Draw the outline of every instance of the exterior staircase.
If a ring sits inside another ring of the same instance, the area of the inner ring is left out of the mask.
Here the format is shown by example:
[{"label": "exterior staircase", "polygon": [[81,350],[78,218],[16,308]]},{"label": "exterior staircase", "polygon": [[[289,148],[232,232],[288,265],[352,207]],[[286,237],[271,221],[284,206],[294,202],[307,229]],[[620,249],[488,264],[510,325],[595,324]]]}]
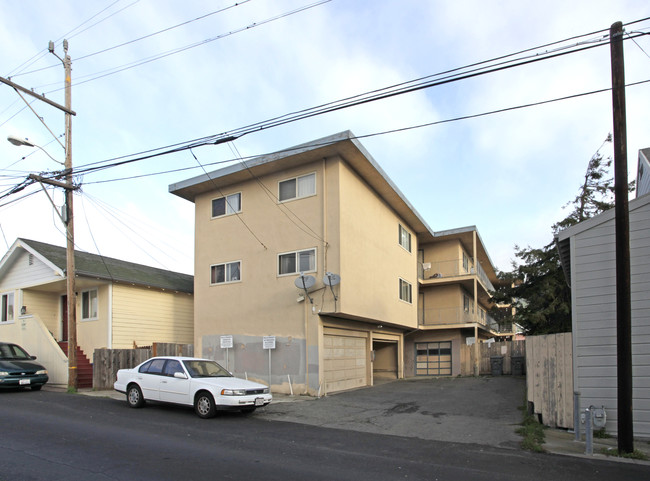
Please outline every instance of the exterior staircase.
[{"label": "exterior staircase", "polygon": [[[77,366],[77,388],[92,388],[93,378],[93,366],[79,346],[78,345],[76,350]],[[68,341],[60,341],[58,344],[66,355],[68,355]]]}]

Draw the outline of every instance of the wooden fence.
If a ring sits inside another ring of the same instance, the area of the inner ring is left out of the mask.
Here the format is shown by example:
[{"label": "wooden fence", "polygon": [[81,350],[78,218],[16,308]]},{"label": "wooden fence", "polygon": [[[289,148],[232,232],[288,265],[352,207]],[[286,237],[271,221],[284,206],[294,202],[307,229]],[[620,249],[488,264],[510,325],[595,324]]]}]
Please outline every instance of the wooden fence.
[{"label": "wooden fence", "polygon": [[151,346],[135,348],[136,349],[95,349],[93,356],[93,389],[98,390],[102,390],[113,389],[113,384],[116,378],[117,370],[131,368],[153,356],[193,356],[193,345],[189,344],[159,343],[155,343]]},{"label": "wooden fence", "polygon": [[[502,374],[507,375],[512,375],[512,358],[516,357],[524,358],[526,354],[525,341],[503,341],[505,342],[483,343],[479,343],[479,375],[488,375],[492,374],[491,358],[496,357],[502,357]],[[474,375],[474,368],[476,361],[476,349],[474,345],[461,345],[461,375],[466,376]]]},{"label": "wooden fence", "polygon": [[573,428],[573,377],[572,354],[572,338],[571,333],[563,333],[548,335],[526,337],[527,398],[533,413],[542,416],[540,420],[544,425],[552,427]]}]

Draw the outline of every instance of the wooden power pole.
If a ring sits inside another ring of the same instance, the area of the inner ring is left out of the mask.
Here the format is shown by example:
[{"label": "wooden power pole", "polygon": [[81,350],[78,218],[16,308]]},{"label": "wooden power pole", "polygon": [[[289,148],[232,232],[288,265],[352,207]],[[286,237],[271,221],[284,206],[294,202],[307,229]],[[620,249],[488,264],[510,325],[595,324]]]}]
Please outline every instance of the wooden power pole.
[{"label": "wooden power pole", "polygon": [[610,29],[610,40],[613,112],[613,128],[615,187],[615,234],[616,256],[617,374],[617,383],[618,447],[619,453],[630,453],[634,451],[633,432],[633,424],[631,320],[630,238],[629,225],[626,119],[623,37],[622,22],[615,22]]}]

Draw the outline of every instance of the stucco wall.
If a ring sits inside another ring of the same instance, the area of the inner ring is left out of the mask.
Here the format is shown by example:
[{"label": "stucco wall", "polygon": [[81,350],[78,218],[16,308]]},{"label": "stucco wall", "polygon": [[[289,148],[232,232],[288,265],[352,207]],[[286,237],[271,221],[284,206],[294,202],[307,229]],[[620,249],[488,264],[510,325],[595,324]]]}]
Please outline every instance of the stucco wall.
[{"label": "stucco wall", "polygon": [[[410,227],[355,173],[342,162],[339,166],[340,204],[340,224],[341,278],[341,311],[357,316],[401,325],[405,327],[413,328],[417,326],[417,239]],[[399,299],[399,278],[411,283],[412,288],[412,304]],[[399,228],[400,224],[411,233],[411,253],[399,244]]]}]

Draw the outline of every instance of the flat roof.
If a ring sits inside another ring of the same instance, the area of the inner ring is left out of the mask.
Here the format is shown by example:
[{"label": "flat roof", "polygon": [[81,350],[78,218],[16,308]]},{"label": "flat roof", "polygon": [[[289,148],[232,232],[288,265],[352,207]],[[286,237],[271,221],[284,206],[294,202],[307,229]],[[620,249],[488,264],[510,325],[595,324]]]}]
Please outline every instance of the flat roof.
[{"label": "flat roof", "polygon": [[201,194],[216,190],[218,181],[219,188],[245,181],[255,177],[260,177],[289,168],[335,156],[339,156],[368,183],[371,188],[415,231],[421,241],[430,241],[434,239],[433,231],[370,154],[356,138],[350,130],[339,133],[259,157],[169,185],[169,192],[192,202]]}]

